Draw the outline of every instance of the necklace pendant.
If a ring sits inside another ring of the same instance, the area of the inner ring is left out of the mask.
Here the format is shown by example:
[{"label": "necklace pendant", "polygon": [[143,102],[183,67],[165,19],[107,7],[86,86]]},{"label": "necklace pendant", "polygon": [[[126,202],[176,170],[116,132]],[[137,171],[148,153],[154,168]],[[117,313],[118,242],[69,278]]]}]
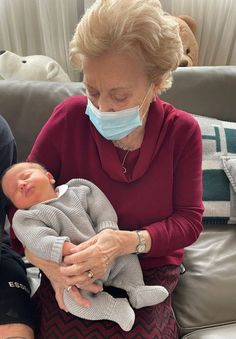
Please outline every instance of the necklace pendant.
[{"label": "necklace pendant", "polygon": [[128,152],[127,150],[124,156],[123,160],[121,164],[124,175],[127,171],[127,168],[125,166],[125,162],[127,157],[129,153],[129,149]]}]

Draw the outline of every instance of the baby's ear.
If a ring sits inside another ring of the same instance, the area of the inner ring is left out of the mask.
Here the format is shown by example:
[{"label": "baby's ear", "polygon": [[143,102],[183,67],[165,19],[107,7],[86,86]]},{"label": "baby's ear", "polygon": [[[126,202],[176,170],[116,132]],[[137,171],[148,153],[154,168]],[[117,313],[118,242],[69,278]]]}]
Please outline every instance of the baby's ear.
[{"label": "baby's ear", "polygon": [[51,184],[55,184],[55,180],[53,176],[50,172],[47,172],[46,174],[49,179],[49,180]]},{"label": "baby's ear", "polygon": [[53,178],[51,178],[50,181],[51,184],[55,184],[55,179]]}]

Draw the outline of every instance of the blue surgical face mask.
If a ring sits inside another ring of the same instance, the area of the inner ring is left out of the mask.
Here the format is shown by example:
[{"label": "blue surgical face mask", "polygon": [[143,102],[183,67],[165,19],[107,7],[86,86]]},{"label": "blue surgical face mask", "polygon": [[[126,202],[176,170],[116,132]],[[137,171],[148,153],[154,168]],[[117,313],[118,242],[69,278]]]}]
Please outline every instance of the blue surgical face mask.
[{"label": "blue surgical face mask", "polygon": [[142,121],[144,117],[141,120],[140,115],[140,110],[148,94],[151,87],[151,85],[141,105],[126,109],[118,111],[112,112],[102,112],[97,108],[93,104],[88,98],[87,106],[85,114],[86,113],[97,130],[103,137],[109,140],[119,140],[125,137],[138,127],[142,125]]}]

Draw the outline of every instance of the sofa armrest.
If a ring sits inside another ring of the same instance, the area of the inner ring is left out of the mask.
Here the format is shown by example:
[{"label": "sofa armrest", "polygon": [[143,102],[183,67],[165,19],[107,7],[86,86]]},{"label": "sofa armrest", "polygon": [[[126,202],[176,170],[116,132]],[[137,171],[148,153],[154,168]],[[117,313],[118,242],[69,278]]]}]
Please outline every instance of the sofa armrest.
[{"label": "sofa armrest", "polygon": [[232,324],[228,325],[225,325],[209,328],[199,330],[188,334],[181,338],[184,339],[231,339],[235,338],[236,334],[236,324]]},{"label": "sofa armrest", "polygon": [[[234,324],[236,327],[236,264],[236,253],[235,249],[236,239],[236,225],[205,225],[204,230],[197,241],[185,250],[184,263],[186,271],[180,278],[179,282],[173,294],[173,306],[181,336],[203,328],[209,328],[220,325]],[[220,338],[228,338],[224,336]]]}]

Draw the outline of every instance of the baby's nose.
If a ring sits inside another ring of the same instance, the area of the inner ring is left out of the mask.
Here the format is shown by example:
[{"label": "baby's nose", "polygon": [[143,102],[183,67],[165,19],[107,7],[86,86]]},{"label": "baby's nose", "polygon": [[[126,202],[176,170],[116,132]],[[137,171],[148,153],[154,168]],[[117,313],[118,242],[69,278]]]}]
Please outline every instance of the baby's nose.
[{"label": "baby's nose", "polygon": [[18,189],[21,191],[23,191],[26,185],[27,184],[23,181],[20,181],[18,184]]}]

